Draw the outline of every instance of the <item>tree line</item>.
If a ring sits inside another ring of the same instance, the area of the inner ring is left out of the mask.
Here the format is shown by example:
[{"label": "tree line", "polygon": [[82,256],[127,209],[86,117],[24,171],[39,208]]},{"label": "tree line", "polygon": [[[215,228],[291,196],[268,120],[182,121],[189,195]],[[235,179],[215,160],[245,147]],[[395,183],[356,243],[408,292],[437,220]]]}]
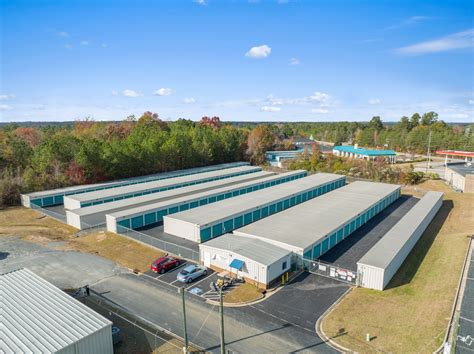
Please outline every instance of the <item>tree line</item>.
[{"label": "tree line", "polygon": [[378,116],[368,122],[262,123],[222,123],[218,117],[203,117],[199,122],[183,119],[171,122],[162,121],[156,113],[146,112],[139,118],[132,116],[117,122],[97,122],[87,119],[68,124],[34,125],[24,126],[16,124],[0,126],[0,206],[19,203],[19,192],[23,193],[72,185],[98,182],[213,164],[247,160],[254,164],[265,164],[265,152],[269,150],[283,150],[294,149],[293,138],[298,137],[309,137],[338,144],[344,142],[357,143],[361,146],[387,148],[417,153],[426,153],[428,134],[432,134],[431,149],[457,149],[474,150],[472,125],[449,125],[439,120],[436,113],[414,114],[409,118],[403,116],[397,124],[384,124]]}]

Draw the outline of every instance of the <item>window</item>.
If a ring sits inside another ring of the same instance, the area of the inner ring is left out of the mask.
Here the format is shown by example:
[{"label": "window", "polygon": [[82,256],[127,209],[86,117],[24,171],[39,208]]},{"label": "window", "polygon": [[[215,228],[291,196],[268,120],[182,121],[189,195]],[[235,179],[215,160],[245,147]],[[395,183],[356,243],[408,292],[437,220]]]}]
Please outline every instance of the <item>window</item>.
[{"label": "window", "polygon": [[282,265],[282,270],[286,270],[287,266],[287,262],[285,260]]}]

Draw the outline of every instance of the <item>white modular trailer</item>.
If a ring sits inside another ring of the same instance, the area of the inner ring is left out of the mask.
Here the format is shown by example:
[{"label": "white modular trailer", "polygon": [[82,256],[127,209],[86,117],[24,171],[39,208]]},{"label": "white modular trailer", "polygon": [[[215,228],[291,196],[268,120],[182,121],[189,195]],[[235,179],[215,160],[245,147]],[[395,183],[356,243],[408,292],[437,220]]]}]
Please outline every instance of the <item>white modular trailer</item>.
[{"label": "white modular trailer", "polygon": [[71,210],[66,210],[67,223],[70,225],[79,229],[85,229],[106,224],[106,215],[140,207],[144,207],[166,201],[183,197],[192,198],[193,195],[212,190],[224,188],[225,187],[230,188],[230,186],[252,181],[257,181],[263,178],[275,175],[273,172],[260,171],[254,173],[231,177],[221,180],[206,182],[194,185],[136,197],[119,200]]},{"label": "white modular trailer", "polygon": [[69,210],[96,205],[139,196],[150,194],[197,184],[212,181],[253,173],[261,171],[261,167],[246,166],[242,166],[221,170],[201,173],[162,180],[148,182],[109,189],[78,194],[64,197],[64,207]]},{"label": "white modular trailer", "polygon": [[253,181],[250,181],[207,191],[180,198],[175,198],[171,200],[154,203],[106,215],[107,227],[108,231],[119,233],[125,229],[135,229],[149,225],[163,222],[164,216],[195,208],[260,190],[305,177],[307,173],[304,169],[270,176]]},{"label": "white modular trailer", "polygon": [[0,333],[0,353],[52,353],[79,354],[100,353],[113,354],[112,327],[112,322],[102,316],[27,269],[21,269],[0,275],[1,310]]},{"label": "white modular trailer", "polygon": [[402,264],[421,236],[442,206],[443,196],[443,192],[427,192],[387,233],[357,262],[358,281],[359,285],[368,288],[379,290],[383,290],[388,284]]},{"label": "white modular trailer", "polygon": [[226,234],[199,245],[201,262],[206,266],[214,269],[218,271],[226,270],[262,288],[267,288],[270,282],[279,277],[284,273],[290,270],[291,266],[291,253],[287,250],[271,244],[258,240],[251,239],[230,234]]},{"label": "white modular trailer", "polygon": [[300,264],[303,258],[309,260],[316,259],[347,237],[397,199],[400,195],[400,186],[391,184],[357,181],[314,199],[234,231],[234,234],[261,240],[289,250],[298,255]]},{"label": "white modular trailer", "polygon": [[94,184],[73,186],[25,194],[21,194],[21,201],[23,206],[28,207],[35,207],[33,206],[45,207],[63,204],[63,200],[64,196],[89,192],[135,184],[188,175],[199,173],[207,172],[236,167],[249,165],[249,162],[234,162],[209,166],[186,169],[160,173],[156,174],[130,178],[126,179],[109,182]]},{"label": "white modular trailer", "polygon": [[319,173],[270,188],[200,207],[196,209],[185,211],[169,216],[164,216],[164,232],[197,242],[204,242],[233,230],[289,208],[337,188],[345,185],[345,176],[325,173]]}]

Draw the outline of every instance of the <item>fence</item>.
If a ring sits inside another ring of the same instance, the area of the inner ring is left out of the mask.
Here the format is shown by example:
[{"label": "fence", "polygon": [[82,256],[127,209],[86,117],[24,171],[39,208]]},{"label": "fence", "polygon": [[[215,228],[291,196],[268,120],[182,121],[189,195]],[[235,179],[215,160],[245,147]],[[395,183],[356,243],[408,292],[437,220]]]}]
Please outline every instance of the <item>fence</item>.
[{"label": "fence", "polygon": [[59,213],[53,211],[33,204],[31,204],[31,208],[43,214],[44,215],[49,216],[64,223],[67,223],[66,215]]},{"label": "fence", "polygon": [[304,267],[308,272],[337,280],[351,284],[356,285],[358,284],[357,271],[350,270],[331,263],[326,263],[319,260],[315,260],[303,259]]},{"label": "fence", "polygon": [[145,234],[138,231],[127,228],[122,226],[118,226],[117,230],[119,234],[126,236],[138,241],[149,245],[171,254],[175,255],[179,257],[194,261],[199,261],[199,252],[186,247],[165,241]]}]

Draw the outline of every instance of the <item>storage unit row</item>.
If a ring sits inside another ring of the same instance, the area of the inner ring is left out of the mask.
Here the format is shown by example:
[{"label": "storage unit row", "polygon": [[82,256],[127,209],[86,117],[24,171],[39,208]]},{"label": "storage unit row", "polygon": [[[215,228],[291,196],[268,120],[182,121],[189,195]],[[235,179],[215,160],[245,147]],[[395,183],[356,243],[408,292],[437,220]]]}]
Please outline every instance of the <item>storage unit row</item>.
[{"label": "storage unit row", "polygon": [[222,170],[207,172],[186,176],[182,176],[163,180],[155,181],[103,190],[64,197],[64,204],[65,208],[71,210],[83,207],[91,206],[144,195],[197,184],[252,173],[261,171],[261,167],[241,166]]},{"label": "storage unit row", "polygon": [[84,185],[74,186],[26,194],[22,194],[21,197],[22,205],[26,207],[31,207],[34,205],[44,207],[63,204],[63,200],[64,196],[69,195],[78,194],[130,185],[152,181],[206,172],[249,165],[249,162],[237,162],[233,163],[228,163],[210,166],[200,167],[167,172],[156,174],[119,180],[105,183]]},{"label": "storage unit row", "polygon": [[345,182],[345,177],[340,175],[320,173],[283,184],[267,189],[195,209],[178,213],[171,216],[164,216],[164,232],[198,242],[204,242],[228,232],[276,213],[343,186]]},{"label": "storage unit row", "polygon": [[160,202],[109,214],[106,216],[107,224],[107,229],[112,232],[120,232],[120,227],[131,229],[136,229],[145,226],[162,222],[165,216],[225,200],[285,183],[300,179],[306,176],[308,172],[301,170],[275,175],[252,181],[204,192],[170,200],[165,202]]}]

